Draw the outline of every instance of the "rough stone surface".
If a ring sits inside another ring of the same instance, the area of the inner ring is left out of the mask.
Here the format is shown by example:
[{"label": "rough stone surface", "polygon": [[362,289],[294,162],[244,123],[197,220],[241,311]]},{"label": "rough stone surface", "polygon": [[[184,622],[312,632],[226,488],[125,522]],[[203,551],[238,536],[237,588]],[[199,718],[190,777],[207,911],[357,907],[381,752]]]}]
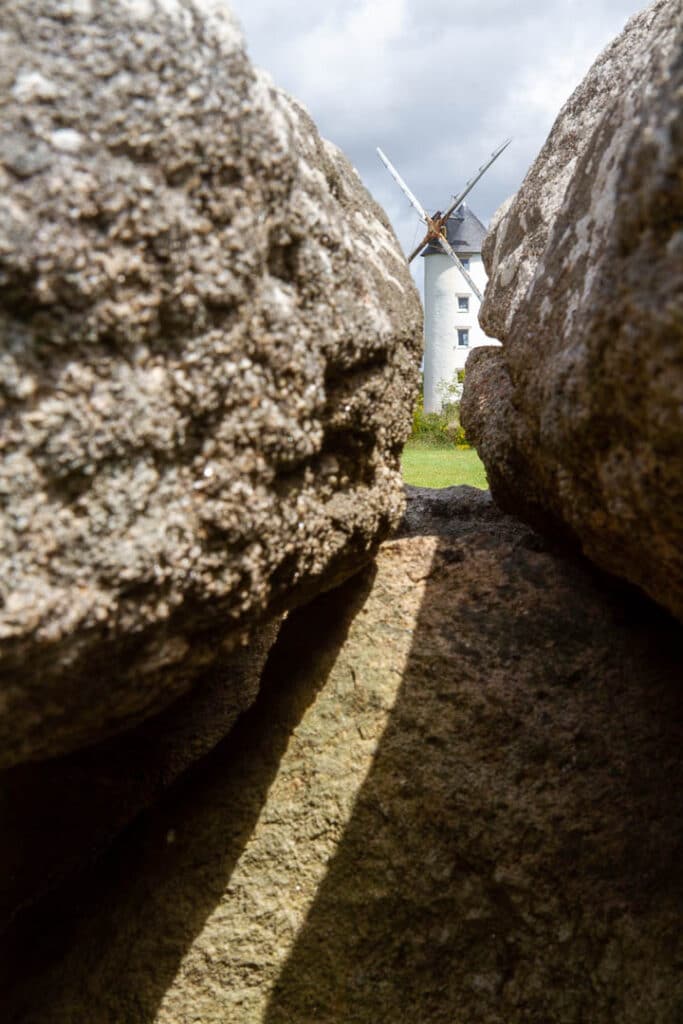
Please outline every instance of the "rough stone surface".
[{"label": "rough stone surface", "polygon": [[10,1024],[149,1024],[378,1024],[581,1024],[677,1024],[683,1007],[681,743],[680,632],[675,621],[634,591],[601,576],[590,564],[553,553],[538,535],[496,509],[488,494],[456,487],[439,495],[415,492],[403,536],[382,546],[376,567],[289,617],[272,655],[262,693],[235,735],[184,781],[159,810],[139,825],[93,878],[49,913],[50,927],[38,921],[0,957],[7,975],[4,1019]]},{"label": "rough stone surface", "polygon": [[622,35],[605,50],[561,112],[544,147],[512,203],[502,208],[485,243],[484,257],[490,279],[480,317],[486,331],[503,342],[502,349],[478,349],[469,361],[461,418],[486,465],[493,495],[507,510],[516,512],[540,529],[569,536],[601,567],[629,579],[679,616],[683,616],[683,175],[683,8],[679,0],[659,1],[631,20]]},{"label": "rough stone surface", "polygon": [[0,774],[0,934],[11,925],[17,916],[46,897],[57,887],[89,867],[142,810],[160,800],[167,787],[228,734],[241,712],[252,703],[258,692],[264,665],[280,624],[277,620],[255,630],[247,646],[236,650],[211,666],[190,691],[160,713],[121,735],[57,759],[17,765]]},{"label": "rough stone surface", "polygon": [[389,224],[341,153],[320,139],[303,109],[251,69],[232,18],[215,0],[7,0],[0,20],[0,536],[0,763],[58,755],[132,725],[185,692],[251,625],[337,581],[361,565],[400,515],[403,501],[398,462],[417,386],[421,329],[419,300]]}]

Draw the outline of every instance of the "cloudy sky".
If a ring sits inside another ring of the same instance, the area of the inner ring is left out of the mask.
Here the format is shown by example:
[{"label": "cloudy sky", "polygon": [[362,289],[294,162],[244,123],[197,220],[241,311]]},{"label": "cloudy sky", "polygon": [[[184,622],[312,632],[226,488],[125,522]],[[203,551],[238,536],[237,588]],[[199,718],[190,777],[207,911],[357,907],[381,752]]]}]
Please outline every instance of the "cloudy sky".
[{"label": "cloudy sky", "polygon": [[[331,0],[231,0],[244,28],[251,58],[308,108],[323,135],[339,145],[355,165],[369,189],[388,212],[405,250],[418,241],[419,221],[375,154],[375,146],[380,145],[430,212],[443,207],[503,139],[513,135],[513,142],[468,198],[471,206],[486,224],[498,205],[518,187],[548,133],[559,110],[601,50],[622,28],[629,16],[645,6],[644,0],[479,0]],[[420,259],[412,265],[421,276]]]}]

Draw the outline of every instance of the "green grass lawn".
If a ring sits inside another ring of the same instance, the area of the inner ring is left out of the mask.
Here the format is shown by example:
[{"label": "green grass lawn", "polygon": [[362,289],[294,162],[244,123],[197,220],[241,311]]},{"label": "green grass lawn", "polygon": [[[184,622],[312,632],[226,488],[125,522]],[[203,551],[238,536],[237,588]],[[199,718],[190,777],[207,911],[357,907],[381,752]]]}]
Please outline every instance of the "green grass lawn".
[{"label": "green grass lawn", "polygon": [[417,486],[433,488],[441,488],[458,484],[466,484],[483,489],[489,489],[484,466],[474,449],[464,449],[427,446],[414,441],[406,443],[401,460],[403,478],[406,483]]}]

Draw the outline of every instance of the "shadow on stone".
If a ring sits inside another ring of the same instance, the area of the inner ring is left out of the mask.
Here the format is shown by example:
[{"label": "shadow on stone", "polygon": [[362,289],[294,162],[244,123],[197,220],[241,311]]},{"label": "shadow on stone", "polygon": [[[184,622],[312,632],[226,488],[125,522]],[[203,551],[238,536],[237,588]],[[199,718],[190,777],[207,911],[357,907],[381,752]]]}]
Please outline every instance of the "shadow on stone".
[{"label": "shadow on stone", "polygon": [[120,843],[72,909],[67,898],[49,916],[44,967],[25,951],[40,932],[35,922],[15,951],[16,984],[5,1019],[15,1024],[187,1024],[457,1024],[613,1024],[675,1024],[683,1010],[680,917],[683,906],[680,627],[653,605],[582,563],[550,549],[534,532],[496,510],[487,494],[458,487],[434,497],[415,491],[403,535],[381,548],[376,568],[291,616],[271,656],[262,695],[226,743],[194,770]]},{"label": "shadow on stone", "polygon": [[460,538],[443,536],[436,548],[405,674],[372,768],[358,796],[354,812],[271,997],[264,1024],[374,1024],[379,1021],[430,1024],[478,1024],[679,1021],[683,1012],[680,922],[683,889],[681,767],[680,627],[646,600],[596,573],[588,564],[549,554],[545,542],[480,499],[479,517],[468,515],[463,495],[418,492],[412,503],[428,500],[421,519],[454,534],[460,508]]},{"label": "shadow on stone", "polygon": [[192,689],[155,717],[110,739],[59,758],[15,766],[0,775],[0,937],[14,918],[91,865],[141,812],[158,802],[171,783],[217,746],[256,697],[266,661],[280,627],[279,617],[253,631],[248,646],[221,653],[221,631],[213,637],[214,660]]},{"label": "shadow on stone", "polygon": [[[2,938],[0,949],[0,990],[10,994],[3,1012],[4,1021],[145,1022],[155,1020],[161,999],[172,982],[182,958],[230,882],[231,873],[249,839],[294,728],[323,685],[354,616],[372,588],[372,566],[332,592],[318,598],[311,608],[294,612],[284,624],[267,663],[259,696],[227,738],[168,791],[158,806],[145,815],[117,841],[101,863],[23,916]],[[324,638],[324,649],[316,648],[315,672],[311,671],[309,649],[311,635]],[[46,845],[54,842],[44,822],[36,822],[36,831],[43,831]],[[137,903],[140,912],[131,919],[130,908]],[[119,906],[118,893],[127,893]],[[83,813],[93,811],[88,802]],[[55,818],[64,819],[55,807]]]}]

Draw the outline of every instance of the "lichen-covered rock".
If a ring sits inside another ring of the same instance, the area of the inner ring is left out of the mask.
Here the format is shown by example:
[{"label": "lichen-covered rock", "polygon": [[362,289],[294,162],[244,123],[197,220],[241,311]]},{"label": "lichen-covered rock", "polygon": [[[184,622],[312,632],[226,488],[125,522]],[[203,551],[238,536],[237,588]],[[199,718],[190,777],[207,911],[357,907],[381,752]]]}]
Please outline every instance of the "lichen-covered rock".
[{"label": "lichen-covered rock", "polygon": [[303,109],[250,68],[233,18],[215,0],[13,0],[3,4],[0,28],[0,447],[1,547],[0,584],[0,763],[55,755],[132,725],[188,689],[197,675],[224,658],[248,627],[355,571],[400,516],[403,501],[398,462],[417,386],[421,334],[419,300],[390,226],[340,152],[320,138]]},{"label": "lichen-covered rock", "polygon": [[59,904],[0,952],[0,983],[6,1024],[389,1024],[578,1024],[676,1024],[683,1002],[681,909],[683,818],[680,791],[683,763],[677,624],[651,602],[599,575],[589,563],[561,556],[524,525],[500,512],[486,492],[455,488],[417,494],[402,536],[381,547],[376,566],[292,615],[284,625],[258,700],[231,738],[114,850],[96,876],[65,893]]},{"label": "lichen-covered rock", "polygon": [[560,114],[546,144],[513,201],[501,209],[484,246],[484,257],[490,279],[481,313],[484,329],[504,343],[502,349],[483,349],[471,354],[462,408],[463,423],[485,462],[494,498],[541,529],[566,534],[603,568],[627,578],[679,616],[683,616],[683,178],[683,9],[679,0],[660,0],[630,21],[622,35],[601,55]]}]

